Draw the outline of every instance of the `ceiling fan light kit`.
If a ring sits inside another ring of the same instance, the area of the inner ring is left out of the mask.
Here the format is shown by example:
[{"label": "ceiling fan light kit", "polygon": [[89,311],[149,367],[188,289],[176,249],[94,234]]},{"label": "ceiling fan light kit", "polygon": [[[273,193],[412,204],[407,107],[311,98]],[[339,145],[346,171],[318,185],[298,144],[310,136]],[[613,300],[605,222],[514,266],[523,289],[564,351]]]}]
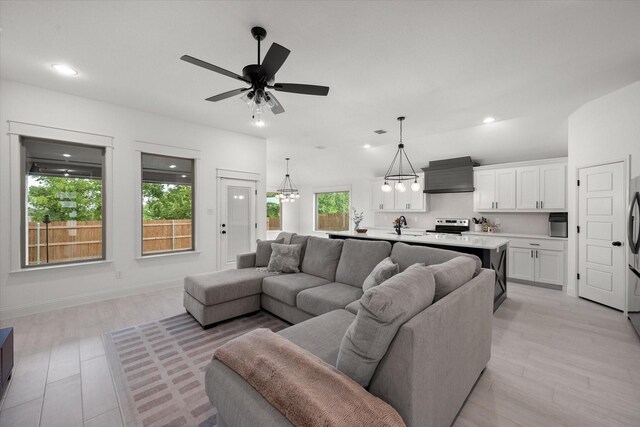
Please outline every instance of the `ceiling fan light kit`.
[{"label": "ceiling fan light kit", "polygon": [[250,87],[236,89],[206,98],[207,101],[216,102],[238,95],[244,94],[241,99],[247,103],[252,112],[252,117],[256,126],[265,126],[260,117],[262,111],[268,110],[275,114],[282,114],[285,110],[275,96],[266,89],[271,89],[276,91],[319,96],[327,96],[330,87],[292,83],[275,83],[275,75],[282,66],[290,53],[288,49],[276,43],[272,43],[262,62],[260,56],[261,41],[266,37],[267,33],[263,27],[253,27],[251,31],[252,37],[258,41],[257,64],[251,64],[244,67],[240,75],[188,55],[183,55],[180,59],[184,61],[240,81],[250,85]]},{"label": "ceiling fan light kit", "polygon": [[300,197],[299,191],[296,187],[291,180],[288,167],[289,162],[290,158],[286,158],[286,173],[285,177],[279,186],[276,191],[276,197],[280,199],[283,202],[293,202]]},{"label": "ceiling fan light kit", "polygon": [[[418,177],[404,149],[404,145],[402,137],[402,124],[406,117],[398,117],[397,119],[400,123],[400,141],[395,155],[384,177],[384,182],[380,189],[384,192],[389,192],[393,190],[389,182],[395,182],[394,186],[396,191],[403,192],[407,189],[403,181],[410,180],[414,180],[410,187],[412,191],[419,191],[421,187],[418,181]],[[397,169],[394,174],[394,168],[397,162]],[[404,163],[408,164],[408,170],[404,164]]]}]

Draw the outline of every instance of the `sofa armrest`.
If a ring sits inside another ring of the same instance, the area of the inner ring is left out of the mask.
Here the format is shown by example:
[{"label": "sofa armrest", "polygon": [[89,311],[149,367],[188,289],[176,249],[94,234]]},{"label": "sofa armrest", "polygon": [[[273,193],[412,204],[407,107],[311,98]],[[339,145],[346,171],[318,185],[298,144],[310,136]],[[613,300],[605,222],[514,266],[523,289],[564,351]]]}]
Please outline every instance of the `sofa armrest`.
[{"label": "sofa armrest", "polygon": [[249,253],[242,253],[237,255],[237,259],[236,266],[237,269],[248,268],[255,267],[256,258],[256,254],[255,252],[251,252]]},{"label": "sofa armrest", "polygon": [[495,289],[495,271],[483,268],[476,277],[415,316],[401,327],[377,369],[369,388],[370,392],[391,404],[400,414],[408,427],[450,426],[478,378],[490,359],[493,311],[493,300]]}]

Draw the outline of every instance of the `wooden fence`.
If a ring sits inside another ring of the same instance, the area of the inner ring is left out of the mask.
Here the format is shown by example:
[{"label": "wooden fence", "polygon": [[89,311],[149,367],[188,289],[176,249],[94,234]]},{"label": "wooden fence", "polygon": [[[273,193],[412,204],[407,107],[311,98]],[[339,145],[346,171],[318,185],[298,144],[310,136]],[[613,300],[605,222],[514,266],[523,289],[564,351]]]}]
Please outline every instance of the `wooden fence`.
[{"label": "wooden fence", "polygon": [[349,215],[348,211],[343,213],[329,214],[317,214],[317,220],[316,229],[324,231],[348,231],[350,226],[349,221]]},{"label": "wooden fence", "polygon": [[267,217],[267,231],[276,230],[281,230],[281,217]]},{"label": "wooden fence", "polygon": [[[68,221],[66,222],[53,222],[49,224],[48,258],[49,263],[93,259],[100,259],[102,255],[102,221]],[[143,254],[189,249],[192,247],[192,220],[149,220],[143,222]],[[28,265],[47,263],[46,225],[44,223],[30,222],[28,233],[28,250],[29,256]]]}]

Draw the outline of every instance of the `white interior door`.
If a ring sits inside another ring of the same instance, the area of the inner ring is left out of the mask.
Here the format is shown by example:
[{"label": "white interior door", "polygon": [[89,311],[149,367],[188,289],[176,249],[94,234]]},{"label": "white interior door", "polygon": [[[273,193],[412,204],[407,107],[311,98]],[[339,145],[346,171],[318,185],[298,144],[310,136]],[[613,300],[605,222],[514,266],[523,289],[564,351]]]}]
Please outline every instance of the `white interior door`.
[{"label": "white interior door", "polygon": [[624,167],[623,162],[602,165],[580,169],[579,174],[580,183],[579,190],[578,225],[580,229],[578,236],[579,263],[578,270],[580,277],[578,284],[580,296],[620,310],[624,309],[625,289],[625,219],[626,198],[624,196]]},{"label": "white interior door", "polygon": [[250,252],[255,249],[256,233],[256,208],[255,201],[256,183],[252,181],[237,180],[221,178],[219,189],[219,225],[218,229],[219,243],[219,270],[234,268],[236,264],[236,255],[241,253]]}]

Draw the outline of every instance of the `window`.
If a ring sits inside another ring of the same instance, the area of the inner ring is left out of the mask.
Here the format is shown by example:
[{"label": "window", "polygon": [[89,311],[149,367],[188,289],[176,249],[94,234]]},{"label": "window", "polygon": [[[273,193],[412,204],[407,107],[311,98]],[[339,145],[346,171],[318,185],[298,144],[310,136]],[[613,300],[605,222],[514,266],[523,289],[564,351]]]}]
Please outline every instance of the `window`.
[{"label": "window", "polygon": [[22,175],[24,180],[22,188],[23,247],[21,263],[23,267],[32,267],[55,264],[72,263],[105,259],[105,244],[103,238],[105,234],[104,166],[105,148],[21,136],[21,154],[24,171]]},{"label": "window", "polygon": [[266,200],[267,206],[267,231],[282,231],[282,204],[280,198],[276,197],[276,192],[267,192],[267,196]]},{"label": "window", "polygon": [[147,255],[194,250],[194,224],[193,220],[194,204],[194,160],[190,159],[143,153],[142,155],[142,255]]},{"label": "window", "polygon": [[349,191],[341,191],[337,192],[321,192],[315,193],[315,231],[348,231],[350,227],[349,221],[350,195]]}]

